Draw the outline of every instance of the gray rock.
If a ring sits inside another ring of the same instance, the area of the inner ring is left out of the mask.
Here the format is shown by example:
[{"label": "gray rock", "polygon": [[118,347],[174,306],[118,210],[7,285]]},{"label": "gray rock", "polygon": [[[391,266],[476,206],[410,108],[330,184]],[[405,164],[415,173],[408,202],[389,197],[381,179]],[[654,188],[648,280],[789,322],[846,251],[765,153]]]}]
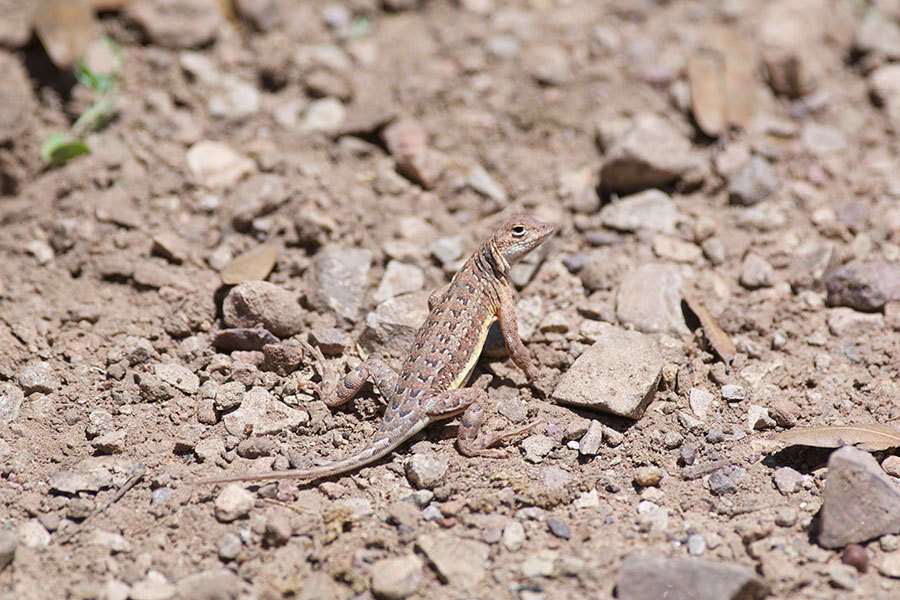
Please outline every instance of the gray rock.
[{"label": "gray rock", "polygon": [[242,545],[241,539],[236,533],[228,532],[221,537],[219,541],[217,550],[219,558],[224,561],[234,560],[239,555]]},{"label": "gray rock", "polygon": [[823,156],[838,153],[844,151],[847,145],[846,135],[840,130],[831,126],[812,123],[808,123],[803,128],[801,135],[804,144],[809,152],[816,156]]},{"label": "gray rock", "polygon": [[332,132],[338,129],[344,122],[346,118],[346,109],[343,104],[338,98],[328,97],[311,102],[307,108],[305,116],[299,125],[299,130],[306,132],[317,131]]},{"label": "gray rock", "polygon": [[429,293],[423,291],[397,296],[379,304],[366,318],[366,325],[360,337],[360,345],[367,351],[398,357],[405,356],[411,347],[418,329],[423,325],[429,313],[427,304]]},{"label": "gray rock", "polygon": [[158,571],[150,569],[145,578],[136,582],[132,585],[129,598],[132,600],[168,600],[175,597],[177,591],[174,585],[171,584],[163,574]]},{"label": "gray rock", "polygon": [[168,0],[163,2],[136,2],[125,5],[126,15],[141,27],[151,41],[166,48],[191,48],[205,45],[214,40],[222,23],[221,15],[215,0]]},{"label": "gray rock", "polygon": [[535,434],[529,436],[520,443],[525,452],[525,459],[534,463],[540,463],[546,455],[555,447],[556,443],[552,438],[542,434]]},{"label": "gray rock", "polygon": [[900,25],[893,19],[876,9],[866,11],[857,29],[854,40],[854,45],[857,50],[863,53],[875,53],[883,56],[890,61],[900,60]]},{"label": "gray rock", "polygon": [[372,564],[372,591],[376,598],[384,600],[401,600],[415,593],[421,586],[424,580],[424,567],[422,559],[412,553],[401,557],[382,559]]},{"label": "gray rock", "polygon": [[498,203],[504,203],[508,200],[506,192],[500,184],[496,182],[481,165],[474,165],[468,172],[466,178],[466,182],[469,187],[478,193]]},{"label": "gray rock", "polygon": [[762,287],[771,287],[774,282],[774,268],[763,258],[754,252],[750,252],[745,256],[740,277],[740,282],[745,288],[754,289]]},{"label": "gray rock", "polygon": [[705,390],[698,388],[691,388],[689,392],[689,405],[694,414],[700,419],[705,421],[714,402],[714,398],[712,394]]},{"label": "gray rock", "polygon": [[699,534],[693,534],[688,537],[686,543],[688,553],[693,556],[699,556],[703,554],[707,547],[707,543],[704,537]]},{"label": "gray rock", "polygon": [[732,384],[728,384],[721,387],[721,398],[728,402],[738,402],[743,401],[746,397],[746,390],[741,386]]},{"label": "gray rock", "polygon": [[874,70],[869,76],[869,84],[872,94],[883,107],[893,123],[900,123],[900,64],[893,63],[884,65]]},{"label": "gray rock", "polygon": [[650,189],[623,198],[619,200],[608,204],[601,209],[599,216],[602,224],[606,227],[620,231],[633,232],[640,230],[649,230],[674,235],[677,231],[677,226],[683,219],[674,203],[667,194],[657,189]]},{"label": "gray rock", "polygon": [[375,302],[382,302],[398,295],[421,290],[424,284],[424,273],[419,267],[393,260],[387,264],[383,278],[372,297]]},{"label": "gray rock", "polygon": [[627,274],[621,284],[616,296],[616,313],[620,322],[633,325],[636,330],[648,333],[669,333],[677,336],[688,333],[681,309],[681,294],[682,278],[676,269],[666,265],[649,263],[641,266]]},{"label": "gray rock", "polygon": [[198,458],[199,462],[214,462],[225,453],[224,441],[219,437],[209,437],[195,443],[194,452]]},{"label": "gray rock", "polygon": [[247,281],[236,286],[228,293],[223,302],[223,315],[226,326],[236,328],[261,326],[280,338],[289,337],[300,331],[303,325],[303,312],[294,294],[274,284],[262,281]]},{"label": "gray rock", "polygon": [[9,564],[11,563],[15,556],[18,543],[17,537],[12,530],[4,528],[5,529],[0,529],[0,573]]},{"label": "gray rock", "polygon": [[710,490],[712,494],[718,496],[735,493],[737,491],[737,487],[732,478],[721,469],[714,472],[709,476],[708,483]]},{"label": "gray rock", "polygon": [[20,544],[25,547],[33,549],[38,549],[47,547],[51,540],[51,535],[37,519],[30,519],[20,524],[16,532],[16,536]]},{"label": "gray rock", "polygon": [[246,585],[241,578],[230,570],[222,568],[204,571],[187,576],[178,581],[175,586],[178,598],[201,600],[235,600],[246,596]]},{"label": "gray rock", "polygon": [[264,540],[266,544],[271,547],[277,547],[285,545],[290,539],[293,533],[289,514],[283,508],[272,512],[267,516],[264,528]]},{"label": "gray rock", "polygon": [[233,185],[246,175],[256,170],[256,165],[251,159],[236,152],[224,143],[206,140],[202,140],[192,145],[187,152],[186,159],[190,171],[200,184],[209,189],[225,188]]},{"label": "gray rock", "polygon": [[50,489],[65,494],[73,495],[79,492],[96,492],[112,485],[112,477],[108,470],[102,467],[92,468],[84,461],[71,469],[57,472],[51,475],[49,483]]},{"label": "gray rock", "polygon": [[131,367],[146,362],[157,355],[157,353],[149,339],[132,336],[126,336],[125,338],[117,342],[109,352],[107,356],[107,364],[111,364],[126,360]]},{"label": "gray rock", "polygon": [[755,154],[743,167],[730,178],[728,189],[729,199],[732,204],[748,206],[757,203],[772,194],[778,188],[778,180],[774,170],[766,159]]},{"label": "gray rock", "polygon": [[296,428],[310,419],[307,412],[294,409],[277,400],[274,396],[265,389],[260,387],[254,387],[245,394],[239,408],[223,416],[222,420],[227,431],[233,435],[245,438],[249,427],[255,436],[262,436]]},{"label": "gray rock", "polygon": [[598,341],[584,352],[561,378],[552,395],[554,399],[562,403],[585,407],[635,419],[639,419],[652,399],[662,373],[663,359],[656,341],[648,336],[609,325],[604,325],[605,331]]},{"label": "gray rock", "polygon": [[91,445],[96,454],[104,455],[117,454],[122,454],[126,446],[126,431],[122,429],[108,432],[91,440]]},{"label": "gray rock", "polygon": [[34,360],[26,364],[19,373],[18,378],[19,385],[23,390],[25,394],[38,393],[51,393],[60,387],[61,381],[54,371],[52,366],[48,362],[44,361]]},{"label": "gray rock", "polygon": [[8,382],[0,382],[0,424],[9,424],[18,418],[22,403],[24,400],[24,394],[22,390],[13,384]]},{"label": "gray rock", "polygon": [[877,259],[865,261],[852,261],[827,274],[825,278],[825,285],[828,293],[827,301],[830,306],[845,306],[863,311],[879,311],[887,301],[900,299],[900,266]]},{"label": "gray rock", "polygon": [[464,250],[464,240],[463,236],[452,236],[450,237],[440,238],[429,245],[428,250],[441,264],[445,268],[454,264],[462,258]]},{"label": "gray rock", "polygon": [[885,330],[885,320],[882,314],[878,313],[872,314],[859,312],[853,309],[844,307],[836,307],[827,310],[826,322],[831,333],[837,337],[846,337],[870,334]]},{"label": "gray rock", "polygon": [[571,527],[565,522],[555,518],[549,518],[546,522],[551,533],[557,537],[563,539],[571,539]]},{"label": "gray rock", "polygon": [[797,471],[790,467],[779,467],[774,473],[773,478],[775,485],[782,494],[787,495],[794,493],[799,490],[802,482],[802,475]]},{"label": "gray rock", "polygon": [[823,494],[819,543],[826,548],[839,548],[851,543],[860,543],[882,535],[900,533],[900,492],[870,454],[849,446],[845,446],[831,454],[828,464],[828,471]]},{"label": "gray rock", "polygon": [[335,312],[340,319],[352,323],[356,322],[359,318],[369,283],[368,281],[370,268],[373,256],[371,250],[330,246],[322,249],[315,255],[313,263],[314,293],[316,303],[321,307]]},{"label": "gray rock", "polygon": [[310,336],[312,343],[318,347],[326,356],[333,356],[340,355],[352,346],[353,340],[347,332],[336,328],[318,328],[310,331]]},{"label": "gray rock", "polygon": [[703,241],[701,245],[704,254],[713,265],[719,265],[724,263],[727,255],[725,246],[719,238],[715,237],[711,237]]},{"label": "gray rock", "polygon": [[839,589],[852,590],[856,588],[858,583],[858,573],[855,567],[837,562],[829,565],[828,570],[829,579],[832,585]]},{"label": "gray rock", "polygon": [[652,114],[638,116],[624,135],[613,141],[600,140],[607,149],[600,173],[601,184],[613,190],[627,192],[652,187],[661,187],[675,182],[692,171],[700,169],[699,161],[692,153],[691,142],[663,118]]},{"label": "gray rock", "polygon": [[155,375],[162,381],[176,388],[188,395],[192,395],[197,393],[199,389],[199,377],[185,367],[175,363],[164,363],[155,365],[154,370]]},{"label": "gray rock", "polygon": [[666,508],[658,506],[656,503],[646,500],[642,500],[638,505],[637,510],[638,515],[637,522],[639,531],[646,533],[662,533],[667,529],[669,516]]},{"label": "gray rock", "polygon": [[483,542],[461,538],[445,533],[421,534],[416,540],[416,544],[435,568],[441,579],[451,585],[467,590],[476,590],[485,577],[490,551],[490,547]]},{"label": "gray rock", "polygon": [[232,381],[221,384],[216,391],[214,405],[216,410],[223,411],[229,411],[240,406],[247,388],[242,382]]},{"label": "gray rock", "polygon": [[652,555],[632,555],[626,559],[618,575],[616,586],[619,600],[643,600],[663,598],[670,600],[760,600],[768,594],[768,587],[751,568],[742,565],[716,562],[693,558],[669,558]]},{"label": "gray rock", "polygon": [[603,437],[603,425],[598,421],[592,420],[586,432],[579,442],[579,451],[582,455],[591,456],[596,455],[599,451]]},{"label": "gray rock", "polygon": [[225,487],[219,495],[215,498],[214,507],[215,515],[216,519],[222,522],[230,522],[247,515],[252,510],[255,500],[254,494],[245,489],[236,483],[232,483]]},{"label": "gray rock", "polygon": [[405,463],[405,471],[408,479],[416,488],[423,489],[432,489],[442,481],[447,471],[448,465],[446,460],[430,452],[416,453]]},{"label": "gray rock", "polygon": [[505,548],[511,552],[516,552],[522,548],[526,538],[524,527],[519,521],[512,521],[503,529],[502,538],[502,542]]},{"label": "gray rock", "polygon": [[208,106],[210,114],[215,117],[220,117],[228,119],[246,119],[259,111],[261,104],[261,95],[258,89],[252,84],[237,77],[229,75],[224,75],[219,79],[215,88],[210,94],[208,100]]},{"label": "gray rock", "polygon": [[775,422],[770,416],[767,408],[759,405],[751,404],[747,408],[747,417],[748,427],[751,431],[756,430],[768,429],[775,426]]}]

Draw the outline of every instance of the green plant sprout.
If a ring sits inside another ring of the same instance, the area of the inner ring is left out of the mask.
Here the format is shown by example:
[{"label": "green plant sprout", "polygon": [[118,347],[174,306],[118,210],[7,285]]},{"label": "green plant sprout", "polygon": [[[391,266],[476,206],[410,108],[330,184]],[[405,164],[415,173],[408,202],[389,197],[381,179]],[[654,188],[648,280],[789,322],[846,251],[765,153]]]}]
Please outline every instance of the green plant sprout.
[{"label": "green plant sprout", "polygon": [[100,130],[114,115],[114,95],[118,86],[123,60],[121,51],[112,39],[105,36],[103,40],[115,60],[111,74],[100,74],[92,72],[82,59],[75,60],[75,76],[78,83],[90,89],[95,96],[95,100],[78,118],[67,133],[54,133],[46,139],[41,148],[41,159],[53,166],[59,166],[80,155],[90,153],[90,149],[84,141],[85,137],[91,133]]}]

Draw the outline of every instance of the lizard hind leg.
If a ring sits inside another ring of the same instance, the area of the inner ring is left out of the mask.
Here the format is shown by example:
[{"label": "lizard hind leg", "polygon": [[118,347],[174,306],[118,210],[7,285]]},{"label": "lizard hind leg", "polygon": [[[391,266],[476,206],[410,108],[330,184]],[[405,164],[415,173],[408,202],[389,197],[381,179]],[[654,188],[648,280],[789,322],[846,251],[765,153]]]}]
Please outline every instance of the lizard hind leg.
[{"label": "lizard hind leg", "polygon": [[317,386],[320,398],[329,407],[339,406],[347,402],[357,394],[364,384],[367,378],[371,377],[378,389],[388,401],[393,397],[397,381],[397,373],[378,357],[371,357],[341,377],[327,363],[320,349],[304,341],[301,343],[306,351],[312,354],[315,362],[314,367],[318,372],[322,382]]},{"label": "lizard hind leg", "polygon": [[468,456],[481,456],[497,458],[505,457],[507,452],[489,447],[505,438],[513,436],[528,430],[536,424],[487,436],[480,429],[486,417],[487,395],[485,391],[477,388],[463,388],[443,392],[435,395],[424,403],[424,408],[427,415],[435,419],[443,419],[462,414],[457,436],[457,446],[462,454]]}]

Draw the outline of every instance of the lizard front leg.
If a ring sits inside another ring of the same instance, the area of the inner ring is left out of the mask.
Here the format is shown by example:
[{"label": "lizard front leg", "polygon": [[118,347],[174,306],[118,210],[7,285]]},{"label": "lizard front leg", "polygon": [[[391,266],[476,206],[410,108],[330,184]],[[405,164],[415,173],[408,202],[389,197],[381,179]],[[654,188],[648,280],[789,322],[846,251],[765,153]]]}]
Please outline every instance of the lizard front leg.
[{"label": "lizard front leg", "polygon": [[321,382],[317,387],[320,398],[328,407],[340,406],[354,397],[364,384],[367,378],[371,377],[378,389],[388,402],[393,398],[396,387],[398,376],[394,370],[379,358],[370,357],[340,378],[328,365],[319,348],[313,346],[306,342],[301,342],[305,350],[313,355],[316,362],[315,367],[321,378]]},{"label": "lizard front leg", "polygon": [[541,422],[537,421],[523,427],[505,431],[486,437],[480,429],[486,417],[487,394],[484,390],[475,388],[462,388],[439,393],[426,400],[423,404],[423,408],[428,416],[433,419],[443,419],[450,418],[462,413],[457,436],[457,446],[462,454],[468,456],[482,456],[498,458],[506,456],[505,451],[489,448],[493,445],[505,438],[514,436],[529,430]]},{"label": "lizard front leg", "polygon": [[533,384],[537,380],[538,373],[532,362],[528,353],[519,336],[512,292],[508,284],[502,286],[499,296],[500,300],[497,316],[499,321],[502,334],[508,353],[513,361],[524,373],[529,382]]}]

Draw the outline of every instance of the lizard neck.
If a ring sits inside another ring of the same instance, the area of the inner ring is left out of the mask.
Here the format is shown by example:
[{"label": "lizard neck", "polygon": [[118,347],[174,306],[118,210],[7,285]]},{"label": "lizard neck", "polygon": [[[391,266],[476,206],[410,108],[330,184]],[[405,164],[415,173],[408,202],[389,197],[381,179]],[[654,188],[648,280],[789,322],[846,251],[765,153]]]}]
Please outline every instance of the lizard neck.
[{"label": "lizard neck", "polygon": [[481,245],[474,257],[474,266],[485,275],[494,279],[505,279],[508,275],[510,268],[509,264],[496,247],[492,240],[488,240]]}]

